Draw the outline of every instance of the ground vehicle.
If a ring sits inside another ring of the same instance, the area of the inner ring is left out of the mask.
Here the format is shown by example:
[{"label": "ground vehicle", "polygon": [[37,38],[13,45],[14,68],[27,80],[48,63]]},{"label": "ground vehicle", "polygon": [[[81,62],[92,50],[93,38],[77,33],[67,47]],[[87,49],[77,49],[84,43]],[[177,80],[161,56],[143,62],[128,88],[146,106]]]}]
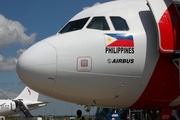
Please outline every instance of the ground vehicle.
[{"label": "ground vehicle", "polygon": [[75,117],[69,117],[68,120],[75,120],[77,118]]},{"label": "ground vehicle", "polygon": [[[98,107],[95,115],[95,120],[142,120],[144,117],[144,120],[147,120],[147,118],[145,114],[149,114],[148,113],[142,110],[130,109],[120,109],[104,108]],[[153,119],[155,117],[151,115],[152,116],[148,116]],[[155,115],[156,117],[156,114]]]},{"label": "ground vehicle", "polygon": [[120,109],[105,108],[99,107],[98,106],[95,116],[95,120],[121,120]]}]

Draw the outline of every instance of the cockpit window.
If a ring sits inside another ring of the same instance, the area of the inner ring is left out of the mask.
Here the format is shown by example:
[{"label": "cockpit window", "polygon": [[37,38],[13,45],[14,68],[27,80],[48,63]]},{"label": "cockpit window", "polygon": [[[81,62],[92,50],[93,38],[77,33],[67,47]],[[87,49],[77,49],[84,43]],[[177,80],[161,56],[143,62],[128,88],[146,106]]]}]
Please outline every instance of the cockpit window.
[{"label": "cockpit window", "polygon": [[180,15],[180,5],[179,4],[175,4],[176,7]]},{"label": "cockpit window", "polygon": [[105,30],[110,30],[106,20],[105,17],[94,17],[91,21],[87,27],[88,28],[92,29]]},{"label": "cockpit window", "polygon": [[115,17],[111,16],[110,18],[115,29],[116,30],[126,31],[130,29],[129,28],[126,22],[123,18],[119,17]]},{"label": "cockpit window", "polygon": [[82,19],[81,19],[73,21],[71,21],[58,33],[64,33],[68,32],[82,29],[84,25],[85,25],[89,18],[90,17]]}]

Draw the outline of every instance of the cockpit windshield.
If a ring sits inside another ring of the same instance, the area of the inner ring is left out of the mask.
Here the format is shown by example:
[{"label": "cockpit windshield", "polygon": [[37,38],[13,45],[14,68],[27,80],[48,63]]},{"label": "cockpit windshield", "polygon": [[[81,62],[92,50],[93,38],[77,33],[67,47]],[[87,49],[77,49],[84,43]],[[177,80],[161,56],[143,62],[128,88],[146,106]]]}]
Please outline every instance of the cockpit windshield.
[{"label": "cockpit windshield", "polygon": [[105,30],[110,30],[110,29],[106,20],[105,17],[94,17],[91,21],[87,27],[88,28],[92,29]]},{"label": "cockpit windshield", "polygon": [[80,20],[71,21],[67,24],[66,25],[63,29],[62,27],[62,31],[61,29],[59,33],[64,33],[68,32],[82,29],[84,25],[85,25],[89,18],[88,16],[88,18],[78,19]]}]

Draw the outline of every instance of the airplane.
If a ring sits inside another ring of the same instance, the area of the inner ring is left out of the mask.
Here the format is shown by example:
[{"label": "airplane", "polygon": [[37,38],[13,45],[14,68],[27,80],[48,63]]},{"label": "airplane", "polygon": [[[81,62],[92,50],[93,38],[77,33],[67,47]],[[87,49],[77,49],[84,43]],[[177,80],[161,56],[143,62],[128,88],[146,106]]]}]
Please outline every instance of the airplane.
[{"label": "airplane", "polygon": [[32,117],[31,112],[30,114],[29,110],[33,110],[47,105],[48,102],[38,101],[39,93],[38,93],[26,86],[22,92],[15,98],[11,100],[10,99],[6,100],[1,99],[0,102],[0,115],[3,116],[7,116],[17,114],[21,112],[23,112],[26,117]]},{"label": "airplane", "polygon": [[49,96],[53,98],[82,105],[86,105],[89,110],[93,106],[97,106],[111,108],[134,109],[160,109],[161,111],[160,119],[170,119],[171,111],[180,109],[180,24],[180,1],[176,0],[116,0],[93,6],[78,13],[67,22],[56,34],[42,40],[28,48],[19,58],[16,69],[19,77],[23,83],[42,94]]}]

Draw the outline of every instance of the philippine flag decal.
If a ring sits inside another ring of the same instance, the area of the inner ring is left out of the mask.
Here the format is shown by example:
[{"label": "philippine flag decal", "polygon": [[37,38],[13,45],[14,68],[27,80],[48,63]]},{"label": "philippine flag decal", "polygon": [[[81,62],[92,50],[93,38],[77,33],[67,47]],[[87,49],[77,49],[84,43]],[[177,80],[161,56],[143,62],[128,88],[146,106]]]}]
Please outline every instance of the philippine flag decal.
[{"label": "philippine flag decal", "polygon": [[116,34],[110,34],[112,33],[108,34],[105,34],[105,37],[106,47],[134,47],[134,43],[133,36],[128,34],[118,34],[120,33]]}]

